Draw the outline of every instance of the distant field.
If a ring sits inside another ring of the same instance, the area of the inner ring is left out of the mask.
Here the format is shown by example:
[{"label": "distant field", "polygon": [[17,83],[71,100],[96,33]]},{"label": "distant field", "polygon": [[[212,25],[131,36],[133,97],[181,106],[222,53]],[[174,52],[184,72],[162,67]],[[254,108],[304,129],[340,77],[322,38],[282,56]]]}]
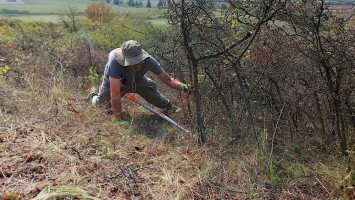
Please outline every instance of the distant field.
[{"label": "distant field", "polygon": [[25,1],[21,0],[22,4],[15,4],[10,2],[6,2],[6,0],[0,0],[0,9],[5,9],[23,11],[27,11],[31,13],[40,14],[49,14],[58,13],[60,9],[63,9],[69,5],[73,5],[77,6],[78,10],[82,12],[84,11],[87,6],[88,5],[94,1],[88,0],[62,0],[58,1],[54,0],[41,0]]},{"label": "distant field", "polygon": [[[60,13],[69,6],[75,6],[80,13],[84,13],[85,10],[89,4],[96,2],[92,0],[43,0],[16,0],[16,2],[9,2],[6,0],[0,0],[0,11],[3,9],[22,12],[28,12],[30,15],[24,14],[0,14],[0,17],[5,18],[17,19],[29,21],[35,21],[54,22],[58,21],[58,14]],[[128,13],[140,16],[147,17],[155,18],[161,14],[161,10],[153,7],[156,6],[158,0],[151,0],[153,8],[149,8],[145,7],[147,0],[142,0],[144,7],[139,8],[118,6],[111,4],[111,6],[119,12],[124,13]]]},{"label": "distant field", "polygon": [[[22,11],[27,11],[31,13],[42,14],[49,14],[58,13],[58,10],[63,9],[70,5],[75,5],[78,9],[79,11],[84,12],[84,11],[89,4],[96,2],[97,1],[89,0],[58,0],[60,1],[52,0],[31,0],[33,1],[25,0],[16,0],[17,2],[18,3],[8,2],[6,1],[8,0],[0,0],[0,10],[3,9],[15,10]],[[116,6],[112,4],[111,5],[116,8],[130,10],[149,9],[145,7],[139,8],[135,8]],[[152,0],[152,7],[156,6],[158,0]],[[144,7],[146,4],[147,0],[142,0]]]},{"label": "distant field", "polygon": [[17,20],[28,21],[32,21],[49,22],[54,22],[52,23],[60,22],[59,17],[59,15],[50,14],[48,15],[12,15],[4,16],[0,15],[0,19],[4,18]]}]

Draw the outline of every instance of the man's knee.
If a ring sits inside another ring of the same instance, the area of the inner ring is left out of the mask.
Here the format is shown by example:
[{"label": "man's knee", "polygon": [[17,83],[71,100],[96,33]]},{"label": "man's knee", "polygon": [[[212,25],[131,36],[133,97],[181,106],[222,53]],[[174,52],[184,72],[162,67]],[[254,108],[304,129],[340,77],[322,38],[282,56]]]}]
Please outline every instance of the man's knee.
[{"label": "man's knee", "polygon": [[156,82],[149,78],[150,77],[144,76],[141,82],[140,82],[138,87],[145,89],[156,90],[157,90],[157,87]]},{"label": "man's knee", "polygon": [[156,90],[151,89],[147,89],[147,90],[141,93],[137,93],[142,97],[148,102],[154,105],[155,106],[163,109],[171,107],[172,105],[168,99],[167,99],[162,95],[161,95],[159,91],[155,89]]}]

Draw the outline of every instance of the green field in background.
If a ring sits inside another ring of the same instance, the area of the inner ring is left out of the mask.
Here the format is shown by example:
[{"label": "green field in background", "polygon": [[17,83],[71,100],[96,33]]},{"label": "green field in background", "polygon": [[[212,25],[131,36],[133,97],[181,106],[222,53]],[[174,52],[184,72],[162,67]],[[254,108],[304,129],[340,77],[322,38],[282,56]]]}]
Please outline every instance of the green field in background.
[{"label": "green field in background", "polygon": [[25,1],[23,1],[27,3],[23,4],[12,4],[6,3],[6,0],[0,0],[0,10],[3,9],[15,10],[22,11],[27,11],[31,13],[42,14],[54,13],[58,13],[60,10],[65,8],[69,5],[75,5],[78,9],[78,10],[82,12],[85,10],[86,6],[93,2],[94,1],[86,0],[63,0],[59,1],[51,0],[43,0]]},{"label": "green field in background", "polygon": [[[3,9],[21,11],[26,11],[30,14],[0,14],[0,18],[8,18],[29,21],[57,22],[59,17],[58,17],[60,13],[63,13],[63,10],[67,9],[69,6],[77,8],[78,12],[83,14],[85,10],[89,4],[97,2],[92,0],[62,0],[58,1],[54,0],[24,0],[25,4],[12,4],[6,3],[6,0],[0,0],[0,11]],[[142,17],[146,19],[154,19],[159,18],[162,14],[164,10],[154,7],[158,0],[151,0],[153,8],[149,8],[145,7],[147,0],[142,0],[144,6],[139,8],[134,7],[120,6],[109,4],[119,13],[124,14],[128,14],[137,16]]]},{"label": "green field in background", "polygon": [[[81,12],[85,12],[84,11],[89,4],[97,2],[98,1],[88,0],[57,0],[59,1],[53,0],[21,0],[26,3],[24,4],[14,4],[6,3],[6,0],[0,0],[0,10],[3,9],[15,10],[22,11],[27,11],[31,13],[43,14],[54,13],[58,13],[58,11],[65,8],[69,5],[75,5],[78,9]],[[132,11],[141,9],[146,8],[146,4],[147,0],[142,0],[143,4],[143,8],[135,8],[118,6],[111,4],[110,5],[115,8],[128,10],[132,10]],[[153,8],[154,6],[155,8],[158,1],[158,0],[151,0]]]}]

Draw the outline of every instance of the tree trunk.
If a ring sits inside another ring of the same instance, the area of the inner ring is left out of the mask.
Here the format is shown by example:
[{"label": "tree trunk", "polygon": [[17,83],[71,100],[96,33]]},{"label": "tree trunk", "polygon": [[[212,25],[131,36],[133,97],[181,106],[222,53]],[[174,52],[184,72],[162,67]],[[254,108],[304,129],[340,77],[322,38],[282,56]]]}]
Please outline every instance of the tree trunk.
[{"label": "tree trunk", "polygon": [[199,137],[198,142],[201,143],[205,143],[206,141],[205,129],[204,122],[204,118],[202,113],[201,102],[201,96],[199,87],[198,72],[198,62],[194,54],[192,49],[189,44],[189,29],[187,23],[188,23],[188,19],[186,19],[186,15],[184,6],[186,1],[182,0],[181,3],[181,28],[183,39],[183,44],[185,48],[190,67],[190,73],[192,73],[193,82],[194,88],[194,94],[195,98],[194,101],[196,108],[196,114],[197,122]]},{"label": "tree trunk", "polygon": [[336,131],[338,136],[340,147],[341,152],[343,156],[348,156],[347,149],[347,140],[346,135],[344,118],[341,106],[342,106],[339,93],[340,89],[340,81],[341,77],[340,76],[339,71],[337,71],[337,76],[334,81],[333,75],[331,75],[335,73],[330,70],[332,70],[331,68],[324,59],[321,62],[324,69],[325,69],[325,73],[328,87],[331,97],[331,103],[333,107],[333,109],[335,113],[335,121]]},{"label": "tree trunk", "polygon": [[[318,115],[318,117],[320,121],[322,128],[323,133],[324,135],[326,134],[325,123],[323,118],[323,114],[321,109],[319,96],[318,95],[316,91],[315,90],[314,95],[316,102],[317,109]],[[322,135],[321,138],[323,138]]]},{"label": "tree trunk", "polygon": [[335,113],[336,121],[335,120],[336,125],[336,129],[338,136],[339,139],[341,152],[343,156],[347,156],[348,154],[346,150],[347,150],[347,141],[345,128],[344,117],[341,108],[341,103],[338,96],[335,96],[335,99],[333,99],[333,104]]},{"label": "tree trunk", "polygon": [[241,94],[245,104],[246,109],[248,113],[248,118],[249,124],[248,122],[249,129],[252,129],[254,133],[256,139],[258,139],[257,134],[255,128],[255,124],[254,115],[251,107],[249,98],[247,94],[248,92],[248,90],[243,81],[243,78],[239,70],[239,63],[234,63],[233,66],[233,68],[236,73],[236,74],[241,91]]}]

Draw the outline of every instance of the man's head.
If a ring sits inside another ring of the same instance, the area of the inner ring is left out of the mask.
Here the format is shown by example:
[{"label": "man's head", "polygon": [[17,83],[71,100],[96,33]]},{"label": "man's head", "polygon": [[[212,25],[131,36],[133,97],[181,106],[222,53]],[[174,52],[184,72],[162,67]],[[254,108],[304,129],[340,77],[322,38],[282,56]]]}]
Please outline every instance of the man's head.
[{"label": "man's head", "polygon": [[116,57],[119,63],[120,64],[124,66],[137,66],[143,61],[150,56],[148,53],[143,50],[138,42],[133,40],[129,40],[129,41],[124,42],[121,47],[116,53]]}]

